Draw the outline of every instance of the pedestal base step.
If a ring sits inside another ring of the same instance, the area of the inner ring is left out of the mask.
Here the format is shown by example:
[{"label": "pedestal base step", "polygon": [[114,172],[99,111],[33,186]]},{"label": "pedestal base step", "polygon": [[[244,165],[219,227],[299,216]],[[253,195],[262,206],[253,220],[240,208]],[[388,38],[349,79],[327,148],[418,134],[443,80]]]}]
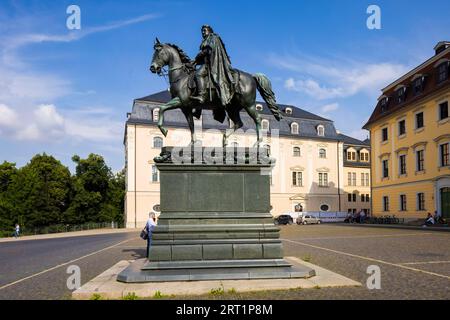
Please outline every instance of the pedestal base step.
[{"label": "pedestal base step", "polygon": [[175,261],[152,261],[145,263],[142,269],[145,270],[168,269],[201,269],[224,268],[240,268],[245,267],[249,268],[268,267],[289,267],[292,265],[283,259],[255,259],[251,260],[247,259],[243,260],[197,260]]},{"label": "pedestal base step", "polygon": [[301,278],[309,278],[316,275],[313,269],[299,265],[291,267],[282,266],[278,267],[255,267],[225,268],[219,267],[204,269],[173,269],[143,270],[143,265],[142,261],[135,261],[117,276],[117,280],[121,282],[130,283],[160,282],[181,281],[216,280],[240,280],[263,279],[278,279]]}]

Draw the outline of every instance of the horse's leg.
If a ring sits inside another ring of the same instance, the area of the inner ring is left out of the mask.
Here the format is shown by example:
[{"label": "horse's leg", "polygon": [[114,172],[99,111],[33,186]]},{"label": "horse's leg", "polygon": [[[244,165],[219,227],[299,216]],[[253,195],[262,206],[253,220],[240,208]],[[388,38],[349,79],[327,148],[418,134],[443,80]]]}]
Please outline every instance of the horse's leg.
[{"label": "horse's leg", "polygon": [[256,126],[257,141],[256,142],[254,145],[254,147],[259,147],[259,145],[261,141],[260,131],[261,127],[261,118],[259,113],[257,112],[255,103],[250,104],[252,105],[246,106],[248,105],[244,106],[244,107],[247,112],[254,121]]},{"label": "horse's leg", "polygon": [[193,115],[192,110],[189,108],[185,109],[187,110],[183,109],[183,112],[187,120],[191,134],[191,143],[193,146],[196,142],[195,129]]},{"label": "horse's leg", "polygon": [[239,111],[235,111],[238,109],[232,109],[233,111],[228,112],[228,115],[231,121],[233,121],[233,130],[225,130],[224,134],[223,135],[223,147],[226,147],[228,143],[228,138],[237,130],[243,126],[242,120],[240,118]]},{"label": "horse's leg", "polygon": [[178,108],[182,105],[181,100],[177,97],[176,97],[160,107],[159,114],[158,126],[160,130],[166,138],[168,130],[163,126],[164,120],[164,115],[165,111],[166,111]]}]

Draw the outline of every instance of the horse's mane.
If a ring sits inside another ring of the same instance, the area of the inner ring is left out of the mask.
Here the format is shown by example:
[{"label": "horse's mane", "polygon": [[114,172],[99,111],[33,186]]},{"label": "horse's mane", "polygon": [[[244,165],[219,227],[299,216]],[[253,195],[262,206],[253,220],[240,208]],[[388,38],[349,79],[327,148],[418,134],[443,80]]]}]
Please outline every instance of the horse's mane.
[{"label": "horse's mane", "polygon": [[187,63],[191,61],[191,59],[189,57],[181,48],[174,44],[167,43],[167,45],[173,48],[177,51],[180,56],[180,58],[183,63]]}]

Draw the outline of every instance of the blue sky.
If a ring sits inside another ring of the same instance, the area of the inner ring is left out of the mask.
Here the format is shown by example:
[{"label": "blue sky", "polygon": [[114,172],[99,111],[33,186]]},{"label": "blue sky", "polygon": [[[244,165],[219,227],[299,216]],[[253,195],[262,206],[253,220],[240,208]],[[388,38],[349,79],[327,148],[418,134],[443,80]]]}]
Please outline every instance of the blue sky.
[{"label": "blue sky", "polygon": [[[166,89],[166,82],[148,71],[155,35],[163,42],[177,43],[193,58],[201,41],[200,26],[209,23],[225,42],[234,67],[253,73],[262,72],[269,76],[279,103],[292,104],[333,120],[338,130],[358,138],[365,138],[367,133],[360,129],[370,115],[381,88],[432,55],[434,45],[440,40],[450,40],[450,1],[359,1],[355,0],[335,1],[169,1],[100,1],[24,1],[2,0],[0,4],[0,161],[7,160],[22,166],[36,153],[48,152],[73,169],[71,158],[74,153],[84,157],[93,152],[103,155],[116,172],[124,165],[123,137],[126,115],[131,109],[133,99]],[[67,6],[75,4],[81,8],[81,30],[69,31],[66,26]],[[366,27],[367,7],[376,3],[381,9],[381,30],[370,30]]]}]

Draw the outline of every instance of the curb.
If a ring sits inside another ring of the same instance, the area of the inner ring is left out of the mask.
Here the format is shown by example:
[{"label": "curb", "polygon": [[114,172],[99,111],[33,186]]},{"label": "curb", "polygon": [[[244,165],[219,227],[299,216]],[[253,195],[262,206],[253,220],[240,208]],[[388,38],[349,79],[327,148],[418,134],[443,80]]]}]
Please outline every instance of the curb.
[{"label": "curb", "polygon": [[408,230],[416,230],[429,231],[446,232],[450,232],[450,227],[426,227],[418,226],[396,225],[387,225],[389,224],[384,225],[368,224],[346,223],[337,223],[336,225],[342,226],[357,227],[379,228],[403,229]]}]

